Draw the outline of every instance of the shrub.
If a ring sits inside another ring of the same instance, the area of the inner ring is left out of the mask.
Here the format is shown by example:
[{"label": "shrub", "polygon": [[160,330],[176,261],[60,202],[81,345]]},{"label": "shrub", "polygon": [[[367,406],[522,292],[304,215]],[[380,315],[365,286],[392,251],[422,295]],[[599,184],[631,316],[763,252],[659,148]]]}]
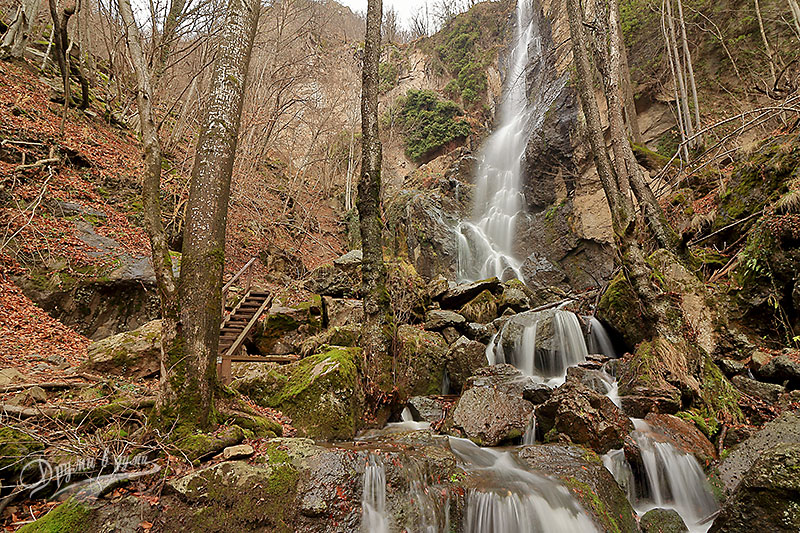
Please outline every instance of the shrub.
[{"label": "shrub", "polygon": [[450,142],[464,138],[471,133],[471,127],[466,121],[458,119],[463,113],[455,102],[448,100],[443,100],[434,92],[430,90],[410,90],[399,102],[399,121],[404,130],[405,150],[408,157],[416,161],[422,161]]}]

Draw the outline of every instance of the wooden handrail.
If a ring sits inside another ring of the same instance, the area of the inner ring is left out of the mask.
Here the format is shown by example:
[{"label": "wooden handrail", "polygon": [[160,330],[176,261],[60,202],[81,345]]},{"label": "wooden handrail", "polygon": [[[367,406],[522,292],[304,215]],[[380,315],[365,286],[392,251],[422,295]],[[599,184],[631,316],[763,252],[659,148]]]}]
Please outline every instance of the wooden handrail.
[{"label": "wooden handrail", "polygon": [[246,270],[248,270],[257,259],[257,257],[252,257],[223,287],[221,291],[225,292],[230,289],[234,282],[238,280]]},{"label": "wooden handrail", "polygon": [[223,287],[221,293],[221,299],[222,303],[221,308],[221,316],[224,324],[225,320],[225,308],[227,301],[227,295],[230,289],[237,280],[247,271],[247,283],[240,303],[247,297],[250,291],[252,282],[252,270],[251,268],[258,257],[252,257]]}]

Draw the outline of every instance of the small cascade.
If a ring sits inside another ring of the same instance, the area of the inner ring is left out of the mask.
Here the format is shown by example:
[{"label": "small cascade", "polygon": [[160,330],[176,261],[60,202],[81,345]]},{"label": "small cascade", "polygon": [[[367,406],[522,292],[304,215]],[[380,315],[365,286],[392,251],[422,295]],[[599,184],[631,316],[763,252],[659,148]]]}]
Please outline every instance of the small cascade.
[{"label": "small cascade", "polygon": [[532,415],[530,420],[523,435],[522,441],[523,445],[531,445],[536,443],[536,422],[535,411]]},{"label": "small cascade", "polygon": [[532,473],[521,467],[511,453],[480,448],[470,441],[450,437],[450,448],[464,464],[464,468],[470,471],[482,481],[479,487],[469,490],[464,517],[463,531],[469,533],[520,533],[534,531],[544,531],[558,533],[588,533],[596,531],[592,519],[565,487],[547,478]]},{"label": "small cascade", "polygon": [[430,422],[421,422],[415,421],[413,415],[408,407],[405,407],[401,413],[401,421],[397,422],[387,423],[384,429],[390,432],[400,432],[425,430],[430,429]]},{"label": "small cascade", "polygon": [[661,441],[646,422],[634,418],[635,431],[631,434],[638,446],[641,454],[645,479],[638,479],[634,476],[622,450],[611,451],[604,458],[604,464],[627,493],[635,509],[642,514],[653,508],[662,508],[673,509],[681,515],[690,531],[701,533],[707,531],[711,525],[709,518],[718,510],[718,504],[713,495],[703,470],[692,455],[682,452],[669,443]]},{"label": "small cascade", "polygon": [[405,530],[422,533],[446,533],[450,531],[450,498],[448,492],[442,499],[442,488],[433,489],[422,480],[417,479],[410,482],[410,496],[414,504],[416,519],[412,527],[407,527]]},{"label": "small cascade", "polygon": [[389,519],[386,509],[386,481],[384,465],[375,455],[370,454],[363,478],[362,509],[362,532],[367,533],[389,533]]},{"label": "small cascade", "polygon": [[[508,322],[487,347],[487,358],[490,364],[507,363],[513,365],[528,375],[542,378],[549,384],[558,384],[563,383],[567,368],[585,361],[588,354],[582,327],[576,314],[568,311],[557,310],[534,313],[521,313]],[[518,329],[522,325],[523,329],[513,344],[502,342],[510,327]]]},{"label": "small cascade", "polygon": [[593,317],[583,317],[588,320],[589,328],[587,342],[589,353],[596,354],[601,354],[611,358],[616,358],[617,354],[613,346],[613,344],[602,323],[597,318]]}]

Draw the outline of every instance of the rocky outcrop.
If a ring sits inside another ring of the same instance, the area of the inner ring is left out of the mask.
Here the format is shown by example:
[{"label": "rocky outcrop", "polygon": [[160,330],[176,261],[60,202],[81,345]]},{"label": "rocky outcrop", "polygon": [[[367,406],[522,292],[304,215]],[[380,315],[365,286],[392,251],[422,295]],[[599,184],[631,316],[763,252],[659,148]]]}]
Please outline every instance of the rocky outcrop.
[{"label": "rocky outcrop", "polygon": [[652,430],[672,444],[678,449],[695,457],[701,465],[707,466],[717,460],[717,452],[714,446],[702,432],[695,426],[675,416],[664,414],[649,413],[644,420],[649,423]]},{"label": "rocky outcrop", "polygon": [[353,250],[333,261],[333,263],[320,266],[310,273],[309,279],[304,283],[307,291],[317,294],[340,298],[356,298],[360,297],[361,279],[361,263],[363,256],[361,250]]},{"label": "rocky outcrop", "polygon": [[486,354],[486,345],[467,338],[461,335],[450,347],[446,356],[446,369],[452,391],[455,393],[460,393],[464,387],[469,377],[475,374],[477,370],[488,365]]},{"label": "rocky outcrop", "polygon": [[408,397],[422,395],[440,394],[444,379],[448,347],[442,335],[436,332],[422,330],[412,326],[404,324],[398,328],[397,333],[399,351],[396,362],[396,370],[398,378],[397,385],[402,397]]},{"label": "rocky outcrop", "polygon": [[609,398],[594,391],[579,383],[571,382],[559,387],[546,402],[536,409],[537,428],[544,436],[545,442],[554,442],[564,438],[573,443],[583,445],[599,453],[605,453],[612,449],[621,448],[625,438],[633,429],[633,424]]},{"label": "rocky outcrop", "polygon": [[318,296],[314,296],[311,300],[291,306],[274,305],[263,319],[258,322],[253,333],[252,344],[260,354],[282,355],[298,353],[303,342],[309,337],[320,331],[323,325],[325,307],[322,299]]},{"label": "rocky outcrop", "polygon": [[88,357],[86,362],[82,364],[82,368],[90,372],[102,375],[110,375],[123,376],[136,379],[155,375],[160,372],[161,338],[161,320],[155,320],[133,331],[116,334],[91,344],[88,349]]},{"label": "rocky outcrop", "polygon": [[764,380],[773,383],[786,384],[791,391],[800,388],[800,352],[792,352],[775,356],[765,365],[757,371],[757,375]]}]

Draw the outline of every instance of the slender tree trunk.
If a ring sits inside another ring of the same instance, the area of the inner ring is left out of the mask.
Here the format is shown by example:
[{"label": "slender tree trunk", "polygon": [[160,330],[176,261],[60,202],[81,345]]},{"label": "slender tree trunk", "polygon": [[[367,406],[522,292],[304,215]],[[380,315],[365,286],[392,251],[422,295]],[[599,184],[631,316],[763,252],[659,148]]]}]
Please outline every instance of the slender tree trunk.
[{"label": "slender tree trunk", "polygon": [[359,213],[363,256],[362,267],[362,286],[364,306],[365,324],[362,336],[366,375],[371,384],[386,393],[392,389],[391,355],[389,351],[389,327],[392,321],[389,297],[386,285],[386,273],[383,258],[383,244],[381,210],[381,173],[382,151],[378,128],[378,90],[379,84],[378,69],[381,45],[382,0],[369,0],[367,11],[365,48],[362,78],[361,113],[362,123],[362,168],[358,187],[357,208]]},{"label": "slender tree trunk", "polygon": [[688,162],[688,148],[686,142],[687,137],[686,126],[683,115],[681,101],[678,89],[677,77],[678,59],[674,55],[675,49],[672,47],[667,28],[666,19],[667,15],[666,4],[667,0],[662,1],[662,17],[661,22],[663,35],[672,75],[673,81],[674,96],[676,105],[677,123],[680,135],[682,149],[678,151],[682,152],[682,159]]},{"label": "slender tree trunk", "polygon": [[640,129],[635,104],[635,96],[633,90],[632,82],[628,59],[622,32],[621,22],[620,20],[616,27],[618,38],[621,43],[621,82],[624,90],[623,94],[625,114],[629,134],[633,142],[638,145],[643,145],[644,143]]},{"label": "slender tree trunk", "polygon": [[61,74],[64,93],[64,105],[59,134],[63,136],[68,108],[71,102],[69,63],[69,58],[67,54],[68,43],[67,34],[67,27],[69,19],[75,12],[76,8],[75,0],[68,0],[61,13],[58,12],[57,0],[49,0],[49,5],[53,26],[53,36],[59,69]]},{"label": "slender tree trunk", "polygon": [[788,3],[793,16],[794,28],[796,35],[800,40],[800,4],[798,4],[797,0],[788,0]]},{"label": "slender tree trunk", "polygon": [[[691,138],[694,134],[694,128],[689,107],[688,93],[684,76],[684,66],[680,54],[677,42],[677,36],[672,9],[672,0],[666,0],[667,11],[668,35],[668,47],[670,47],[676,60],[676,67],[675,71],[678,88],[680,96],[679,102],[685,126],[686,137]],[[696,143],[691,142],[692,148]]]},{"label": "slender tree trunk", "polygon": [[17,59],[23,57],[25,49],[30,39],[30,34],[34,22],[38,14],[40,8],[41,0],[24,0],[21,6],[20,6],[14,19],[11,23],[0,45],[0,58],[12,58]]},{"label": "slender tree trunk", "polygon": [[176,349],[178,330],[178,306],[175,280],[172,262],[162,220],[162,208],[160,198],[160,181],[162,169],[161,147],[153,111],[149,72],[141,43],[141,35],[135,21],[131,6],[131,0],[118,0],[119,11],[122,19],[125,37],[131,60],[137,80],[137,102],[140,118],[140,128],[144,165],[142,177],[142,197],[145,227],[150,241],[152,258],[162,315],[161,332],[161,391],[159,408],[163,410],[165,400],[171,399],[172,393],[169,377],[172,365],[169,354]]},{"label": "slender tree trunk", "polygon": [[215,424],[214,402],[220,323],[222,277],[225,259],[226,224],[232,172],[240,122],[244,90],[260,9],[260,0],[230,0],[221,36],[210,87],[210,98],[197,147],[188,203],[179,290],[184,341],[183,353],[176,353],[172,364],[182,367],[181,372],[170,372],[170,378],[179,415],[184,423],[195,423],[203,429]]},{"label": "slender tree trunk", "polygon": [[[695,118],[695,124],[698,129],[702,129],[700,117],[699,103],[693,67],[693,63],[688,41],[685,22],[682,5],[683,0],[677,0],[680,26],[681,26],[681,37],[688,78],[689,85],[691,92]],[[697,143],[702,146],[704,141],[701,135],[697,139]]]},{"label": "slender tree trunk", "polygon": [[158,51],[158,58],[153,75],[153,86],[157,88],[165,71],[177,37],[176,32],[184,16],[184,11],[186,7],[186,0],[174,0],[170,3],[170,7],[165,20]]},{"label": "slender tree trunk", "polygon": [[768,59],[772,83],[769,89],[774,89],[777,82],[777,77],[775,63],[775,56],[766,34],[761,12],[759,0],[754,0],[754,4],[760,32]]},{"label": "slender tree trunk", "polygon": [[596,168],[601,181],[610,207],[615,235],[622,237],[626,236],[632,228],[632,207],[628,195],[623,193],[606,148],[598,105],[594,91],[594,79],[593,70],[588,53],[590,46],[584,23],[583,13],[579,0],[567,0],[567,7],[572,45],[573,59],[576,69],[575,81],[586,122],[587,134],[592,151]]}]

